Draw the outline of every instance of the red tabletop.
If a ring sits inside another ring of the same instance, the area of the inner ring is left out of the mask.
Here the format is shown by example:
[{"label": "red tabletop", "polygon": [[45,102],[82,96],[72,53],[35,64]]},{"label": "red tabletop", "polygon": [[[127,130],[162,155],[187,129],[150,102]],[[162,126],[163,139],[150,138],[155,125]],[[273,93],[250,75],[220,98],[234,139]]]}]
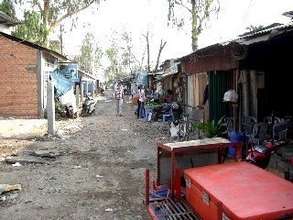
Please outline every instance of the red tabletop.
[{"label": "red tabletop", "polygon": [[192,184],[200,185],[207,192],[217,200],[222,202],[223,206],[233,213],[240,219],[252,218],[256,216],[260,216],[266,213],[273,213],[288,212],[293,213],[293,184],[271,173],[245,162],[237,162],[235,163],[230,163],[217,165],[213,165],[197,168],[188,169],[184,171],[185,175],[190,179]]}]

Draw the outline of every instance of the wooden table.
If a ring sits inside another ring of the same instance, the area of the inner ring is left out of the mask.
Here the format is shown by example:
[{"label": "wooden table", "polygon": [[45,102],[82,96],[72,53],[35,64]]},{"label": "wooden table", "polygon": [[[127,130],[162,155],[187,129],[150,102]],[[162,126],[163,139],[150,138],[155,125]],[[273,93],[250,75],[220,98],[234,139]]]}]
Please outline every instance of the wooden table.
[{"label": "wooden table", "polygon": [[[171,169],[170,186],[172,195],[174,195],[174,189],[178,183],[175,183],[176,179],[175,177],[178,173],[176,174],[177,170],[176,163],[176,156],[179,155],[204,152],[218,152],[218,163],[222,163],[224,160],[223,154],[225,149],[232,145],[236,147],[236,156],[235,160],[241,161],[242,143],[232,143],[227,139],[218,137],[214,138],[208,138],[181,142],[167,143],[158,143],[157,148],[157,183],[160,184],[160,159],[162,152],[166,152],[170,153],[171,161]],[[178,182],[178,177],[177,180]]]}]

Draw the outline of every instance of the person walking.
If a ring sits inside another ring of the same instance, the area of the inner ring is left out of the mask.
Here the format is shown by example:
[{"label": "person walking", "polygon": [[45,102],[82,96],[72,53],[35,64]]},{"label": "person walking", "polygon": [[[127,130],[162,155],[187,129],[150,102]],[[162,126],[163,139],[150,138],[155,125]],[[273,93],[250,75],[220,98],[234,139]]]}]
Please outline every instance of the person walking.
[{"label": "person walking", "polygon": [[145,111],[144,106],[145,101],[146,99],[145,92],[143,88],[143,86],[139,86],[138,93],[139,98],[138,101],[138,118],[144,118]]},{"label": "person walking", "polygon": [[115,93],[114,93],[116,101],[116,116],[122,116],[122,107],[124,95],[124,91],[122,83],[119,81],[117,85],[115,87]]}]

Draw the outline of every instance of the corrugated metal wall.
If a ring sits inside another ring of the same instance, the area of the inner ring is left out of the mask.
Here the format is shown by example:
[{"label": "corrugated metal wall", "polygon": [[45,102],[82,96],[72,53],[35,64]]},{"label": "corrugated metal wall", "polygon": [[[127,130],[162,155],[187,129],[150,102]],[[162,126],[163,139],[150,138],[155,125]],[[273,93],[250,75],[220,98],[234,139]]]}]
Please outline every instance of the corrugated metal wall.
[{"label": "corrugated metal wall", "polygon": [[223,97],[225,92],[230,89],[233,88],[233,73],[231,72],[218,71],[216,72],[209,72],[209,108],[210,120],[214,120],[216,121],[220,119],[223,115],[227,115],[229,112],[229,107],[227,103],[223,103]]}]

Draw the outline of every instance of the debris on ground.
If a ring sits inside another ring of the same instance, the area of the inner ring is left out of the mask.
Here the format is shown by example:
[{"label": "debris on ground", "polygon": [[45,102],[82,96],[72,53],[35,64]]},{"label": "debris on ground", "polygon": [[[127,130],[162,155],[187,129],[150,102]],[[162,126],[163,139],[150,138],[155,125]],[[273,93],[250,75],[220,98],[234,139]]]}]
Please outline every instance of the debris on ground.
[{"label": "debris on ground", "polygon": [[16,184],[12,185],[8,184],[0,184],[0,194],[1,194],[13,191],[20,191],[21,189],[21,184]]},{"label": "debris on ground", "polygon": [[[38,220],[41,214],[44,219],[97,219],[126,219],[146,219],[146,213],[143,203],[144,182],[143,175],[145,168],[153,168],[155,163],[155,139],[161,136],[168,135],[168,124],[152,122],[148,123],[137,120],[134,114],[135,106],[123,103],[123,117],[116,117],[115,102],[110,100],[110,103],[98,102],[96,108],[96,114],[90,117],[56,121],[57,130],[61,131],[63,138],[57,138],[37,139],[31,142],[26,148],[16,152],[15,156],[7,157],[0,165],[1,183],[23,183],[24,190],[20,192],[16,191],[2,194],[2,198],[0,202],[0,219],[23,219]],[[9,198],[13,194],[18,194],[20,198],[14,201]],[[21,164],[20,168],[12,167],[17,161]],[[45,156],[56,156],[56,160]],[[33,151],[37,156],[31,155]],[[120,130],[127,129],[127,131]]]},{"label": "debris on ground", "polygon": [[12,157],[14,158],[10,157],[5,159],[5,161],[7,164],[11,164],[12,165],[17,163],[24,164],[45,164],[46,162],[40,159],[36,158],[29,157],[25,156],[24,157],[20,156],[18,157]]},{"label": "debris on ground", "polygon": [[61,154],[60,152],[47,150],[38,150],[30,152],[30,155],[37,157],[45,158],[56,159],[56,157],[60,156]]},{"label": "debris on ground", "polygon": [[17,162],[11,165],[14,167],[21,167],[22,166],[19,162]]},{"label": "debris on ground", "polygon": [[27,140],[9,139],[0,139],[0,157],[2,161],[7,157],[10,156],[17,155],[18,152],[24,148],[34,143],[32,140]]}]

